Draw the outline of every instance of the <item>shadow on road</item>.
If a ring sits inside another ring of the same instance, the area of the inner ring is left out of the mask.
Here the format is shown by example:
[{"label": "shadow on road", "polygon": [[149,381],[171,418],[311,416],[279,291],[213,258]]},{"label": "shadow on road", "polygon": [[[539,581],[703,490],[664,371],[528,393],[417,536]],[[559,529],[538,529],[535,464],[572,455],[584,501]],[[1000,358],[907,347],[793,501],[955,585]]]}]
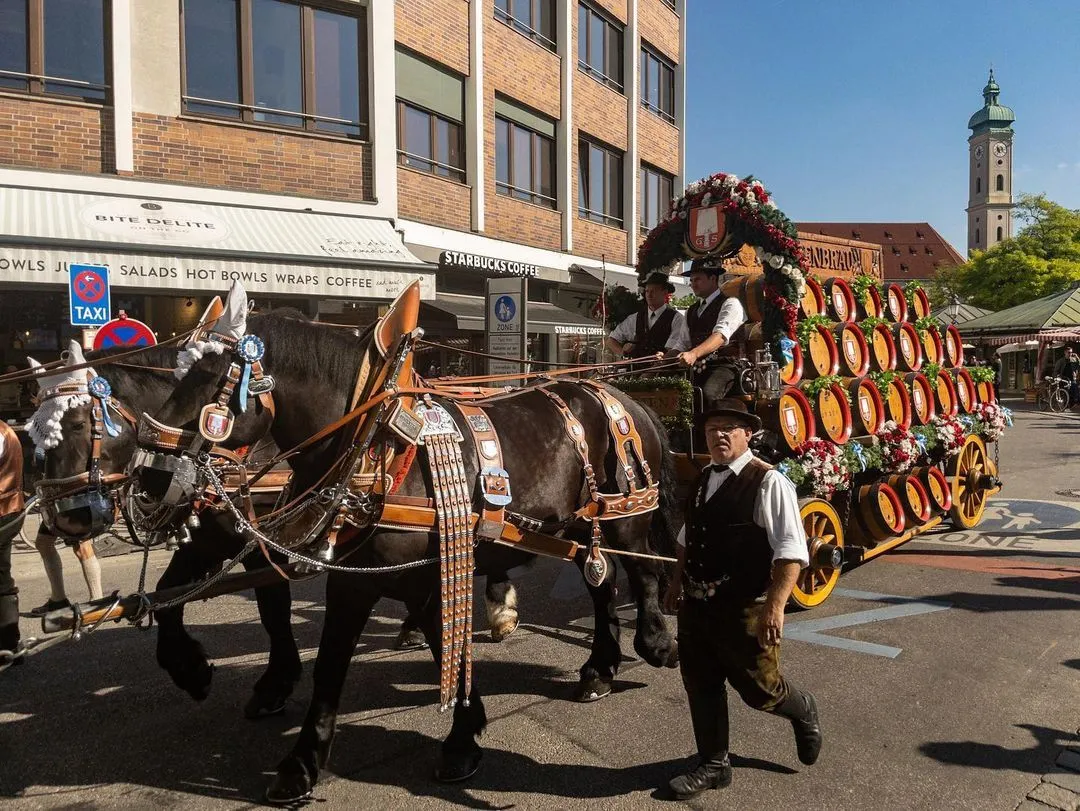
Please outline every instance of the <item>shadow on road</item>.
[{"label": "shadow on road", "polygon": [[953,765],[998,770],[1012,770],[1040,774],[1046,772],[1062,747],[1077,743],[1077,737],[1071,733],[1033,724],[1016,724],[1016,728],[1028,730],[1035,739],[1035,745],[1022,749],[1010,749],[997,744],[988,744],[974,741],[942,742],[926,742],[919,747],[924,754],[940,762]]}]

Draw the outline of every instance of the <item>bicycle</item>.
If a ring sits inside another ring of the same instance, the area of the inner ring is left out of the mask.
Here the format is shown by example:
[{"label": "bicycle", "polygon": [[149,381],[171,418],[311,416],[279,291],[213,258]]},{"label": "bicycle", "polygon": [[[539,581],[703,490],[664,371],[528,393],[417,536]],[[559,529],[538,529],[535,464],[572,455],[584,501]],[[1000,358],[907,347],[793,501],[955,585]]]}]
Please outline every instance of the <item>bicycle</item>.
[{"label": "bicycle", "polygon": [[1036,403],[1040,410],[1048,410],[1055,413],[1063,413],[1068,410],[1070,398],[1069,393],[1070,382],[1063,378],[1050,376],[1043,379],[1036,398]]}]

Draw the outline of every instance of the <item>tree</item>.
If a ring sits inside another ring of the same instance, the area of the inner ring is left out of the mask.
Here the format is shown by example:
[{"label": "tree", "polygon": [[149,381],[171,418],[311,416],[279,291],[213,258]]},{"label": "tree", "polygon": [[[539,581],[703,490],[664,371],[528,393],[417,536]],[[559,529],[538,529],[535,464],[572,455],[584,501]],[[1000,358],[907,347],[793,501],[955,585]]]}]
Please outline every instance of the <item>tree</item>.
[{"label": "tree", "polygon": [[957,267],[941,268],[933,282],[937,301],[949,301],[953,294],[974,305],[994,310],[1003,309],[1064,290],[1071,282],[1080,280],[1080,211],[1071,210],[1049,200],[1043,195],[1022,194],[1015,208],[1016,220],[1024,225],[1014,238],[1005,240],[986,251],[975,251],[966,263]]}]

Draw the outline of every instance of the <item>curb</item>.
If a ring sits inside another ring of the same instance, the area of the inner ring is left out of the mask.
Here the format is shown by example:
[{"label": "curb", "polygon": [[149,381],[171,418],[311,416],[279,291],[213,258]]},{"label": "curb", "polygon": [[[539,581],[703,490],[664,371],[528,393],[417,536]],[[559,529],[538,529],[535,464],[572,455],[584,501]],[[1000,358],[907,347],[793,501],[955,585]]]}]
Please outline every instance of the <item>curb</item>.
[{"label": "curb", "polygon": [[1051,808],[1060,811],[1077,811],[1080,807],[1080,740],[1061,750],[1056,758],[1054,770],[1042,776],[1040,781],[1015,808],[1014,811],[1046,811]]}]

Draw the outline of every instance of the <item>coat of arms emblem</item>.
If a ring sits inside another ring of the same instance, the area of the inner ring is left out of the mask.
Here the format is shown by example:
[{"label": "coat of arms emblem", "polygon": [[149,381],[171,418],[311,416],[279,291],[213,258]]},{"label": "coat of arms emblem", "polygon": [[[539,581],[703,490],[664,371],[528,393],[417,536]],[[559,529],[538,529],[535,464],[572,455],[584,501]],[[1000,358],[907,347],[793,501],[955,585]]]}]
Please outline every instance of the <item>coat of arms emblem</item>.
[{"label": "coat of arms emblem", "polygon": [[707,253],[720,245],[726,234],[726,219],[722,207],[718,204],[713,206],[692,208],[689,213],[687,242],[690,248],[702,254]]}]

